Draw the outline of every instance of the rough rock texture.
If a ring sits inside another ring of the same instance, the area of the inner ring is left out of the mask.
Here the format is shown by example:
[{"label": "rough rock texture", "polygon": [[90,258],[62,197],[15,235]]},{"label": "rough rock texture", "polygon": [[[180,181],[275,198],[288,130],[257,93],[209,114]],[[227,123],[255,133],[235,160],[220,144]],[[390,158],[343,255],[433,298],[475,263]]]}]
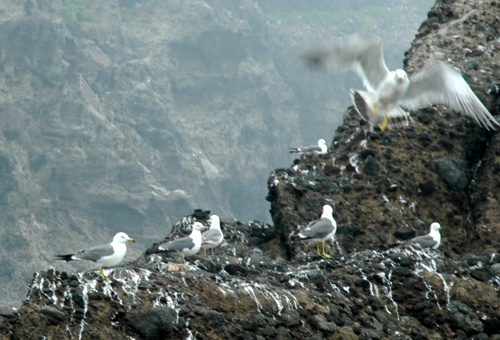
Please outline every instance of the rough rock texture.
[{"label": "rough rock texture", "polygon": [[[291,260],[284,260],[279,238],[269,236],[272,227],[256,221],[248,223],[222,218],[221,228],[227,237],[214,255],[205,256],[201,253],[188,259],[188,263],[181,265],[176,257],[144,256],[134,262],[109,271],[110,280],[102,280],[97,271],[73,274],[52,269],[35,274],[24,304],[16,311],[0,310],[0,334],[11,339],[28,339],[34,334],[44,338],[117,339],[187,339],[269,339],[273,338],[316,339],[416,339],[474,338],[481,339],[498,339],[500,318],[499,279],[488,274],[500,263],[500,257],[486,254],[467,254],[457,261],[438,251],[427,251],[405,246],[382,251],[368,250],[341,255],[337,254],[330,259],[319,258],[310,247],[307,255]],[[183,228],[193,222],[193,217],[189,216],[175,225],[174,230],[181,236]]]},{"label": "rough rock texture", "polygon": [[[343,21],[319,25],[300,19],[300,29],[308,28],[301,36],[282,24],[279,31],[255,1],[209,0],[145,0],[135,1],[59,0],[35,1],[1,0],[0,12],[0,283],[4,288],[0,293],[0,303],[18,305],[25,293],[23,288],[35,271],[53,264],[53,253],[70,251],[109,241],[116,232],[124,231],[138,240],[128,255],[135,258],[159,236],[168,233],[171,225],[194,208],[210,209],[221,215],[269,222],[266,179],[271,170],[289,162],[288,147],[329,137],[341,120],[345,105],[339,105],[339,95],[348,98],[344,85],[324,75],[308,71],[298,57],[312,36],[326,36],[350,29]],[[398,26],[412,24],[407,30],[398,29],[394,45],[408,45],[417,23],[412,0],[393,1],[392,11],[377,7],[391,15]],[[64,269],[89,269],[85,264],[60,265]],[[324,14],[333,13],[336,0],[325,8]],[[370,24],[383,23],[386,15]],[[291,45],[289,37],[298,38]]]},{"label": "rough rock texture", "polygon": [[[302,94],[300,83],[304,71],[286,80],[282,79],[289,66],[275,61],[287,60],[284,45],[270,33],[253,1],[211,1],[210,5],[202,1],[67,1],[7,1],[2,1],[0,24],[0,208],[1,238],[0,281],[5,288],[0,294],[0,300],[14,304],[25,293],[21,288],[37,267],[51,265],[54,253],[84,248],[91,244],[108,242],[117,231],[124,231],[138,240],[137,247],[130,247],[129,253],[136,256],[181,217],[196,207],[208,207],[222,215],[250,219],[270,220],[267,210],[265,178],[274,167],[287,161],[287,152],[275,152],[300,142],[297,98],[290,86]],[[82,86],[82,80],[88,83],[90,90]],[[311,112],[325,112],[315,109],[312,103]],[[300,65],[298,58],[294,58],[295,66]]]},{"label": "rough rock texture", "polygon": [[[290,233],[299,225],[319,217],[323,203],[334,205],[334,216],[339,226],[337,241],[346,252],[368,249],[386,249],[401,239],[401,235],[408,237],[427,233],[430,223],[437,221],[441,224],[444,239],[441,248],[445,253],[456,258],[467,252],[482,251],[493,253],[500,249],[500,212],[498,205],[500,198],[500,134],[483,130],[470,120],[443,107],[428,107],[412,114],[414,121],[409,127],[382,133],[370,130],[351,109],[346,112],[343,125],[337,129],[330,152],[326,156],[303,158],[289,169],[279,169],[273,172],[268,182],[270,191],[267,199],[271,202],[271,214],[278,233],[287,246]],[[499,66],[498,61],[500,51],[497,14],[499,7],[498,2],[481,2],[473,5],[463,1],[450,2],[442,1],[429,12],[429,19],[423,23],[411,48],[406,55],[405,63],[410,73],[416,71],[432,58],[445,59],[460,69],[472,88],[494,115],[500,120]],[[472,69],[465,66],[472,60],[477,61],[477,67]],[[295,247],[286,246],[290,256],[294,255]],[[484,46],[484,52],[480,54],[468,51],[482,50],[479,46]]]}]

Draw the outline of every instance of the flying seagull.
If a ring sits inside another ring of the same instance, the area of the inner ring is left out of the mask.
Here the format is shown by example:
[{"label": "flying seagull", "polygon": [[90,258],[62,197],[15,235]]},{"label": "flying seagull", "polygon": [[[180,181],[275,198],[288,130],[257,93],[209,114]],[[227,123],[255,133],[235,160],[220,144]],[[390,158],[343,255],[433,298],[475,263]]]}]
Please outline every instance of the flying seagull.
[{"label": "flying seagull", "polygon": [[419,236],[409,240],[410,243],[414,243],[418,244],[423,248],[429,248],[436,249],[440,246],[441,236],[439,231],[441,227],[439,223],[435,222],[430,225],[430,230],[429,234],[423,236]]},{"label": "flying seagull", "polygon": [[201,246],[206,253],[206,249],[211,249],[212,255],[214,251],[213,249],[221,244],[224,238],[220,225],[220,220],[219,216],[215,215],[211,215],[209,219],[210,229],[202,233],[202,242]]},{"label": "flying seagull", "polygon": [[459,72],[444,62],[438,61],[428,68],[424,68],[410,80],[404,70],[400,69],[390,72],[384,61],[381,41],[378,37],[362,34],[353,34],[345,37],[335,39],[331,42],[312,49],[304,54],[304,59],[306,63],[315,68],[321,68],[334,72],[346,71],[350,69],[354,70],[361,79],[367,91],[351,90],[351,98],[354,106],[359,115],[373,126],[378,125],[383,132],[388,127],[397,127],[397,125],[392,126],[388,121],[406,121],[410,116],[401,106],[411,110],[416,110],[434,104],[443,104],[470,117],[483,128],[495,130],[500,125],[476,96]]},{"label": "flying seagull", "polygon": [[192,227],[192,231],[190,235],[182,238],[177,239],[161,244],[156,252],[172,253],[176,253],[182,256],[182,262],[185,263],[185,256],[190,256],[194,255],[199,252],[201,248],[202,238],[201,231],[206,229],[208,229],[199,222],[195,222]]},{"label": "flying seagull", "polygon": [[327,152],[327,148],[326,141],[323,139],[319,139],[317,145],[310,146],[304,147],[293,148],[289,148],[289,152],[292,153],[309,154],[313,154],[317,155],[322,154],[326,154]]},{"label": "flying seagull", "polygon": [[55,255],[57,260],[72,261],[86,260],[95,262],[100,265],[99,270],[100,274],[103,279],[107,278],[103,271],[103,267],[110,267],[118,265],[124,258],[127,250],[126,243],[129,242],[135,242],[134,238],[130,238],[126,233],[118,232],[114,237],[112,242],[104,245],[100,245],[71,254],[63,255]]},{"label": "flying seagull", "polygon": [[[312,221],[307,225],[305,229],[293,237],[298,239],[304,241],[308,243],[316,243],[317,254],[321,256],[321,255],[327,258],[330,258],[330,255],[326,253],[325,248],[325,241],[333,238],[335,234],[337,227],[336,221],[334,219],[332,214],[334,209],[329,205],[323,205],[323,212],[320,219]],[[320,249],[319,245],[320,241],[322,244],[322,253],[320,253]]]}]

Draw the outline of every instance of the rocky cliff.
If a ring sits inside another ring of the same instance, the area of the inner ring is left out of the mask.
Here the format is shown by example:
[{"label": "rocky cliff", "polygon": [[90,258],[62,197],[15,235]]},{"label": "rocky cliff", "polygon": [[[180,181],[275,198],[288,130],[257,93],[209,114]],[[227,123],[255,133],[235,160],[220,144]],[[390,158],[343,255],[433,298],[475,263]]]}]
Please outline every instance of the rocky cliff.
[{"label": "rocky cliff", "polygon": [[[103,281],[96,271],[73,273],[54,268],[34,274],[25,302],[17,310],[1,309],[0,333],[15,340],[35,337],[96,339],[231,338],[251,339],[280,338],[342,339],[371,338],[455,338],[498,339],[500,326],[500,260],[496,253],[499,247],[500,218],[498,213],[500,140],[497,133],[483,131],[467,120],[441,106],[414,112],[415,122],[406,129],[382,133],[370,131],[349,108],[335,134],[328,155],[299,159],[292,167],[274,170],[267,183],[273,226],[255,221],[248,223],[226,218],[221,221],[227,240],[214,256],[197,255],[186,265],[179,265],[177,259],[141,255],[137,260],[110,271],[111,280]],[[51,99],[60,105],[68,126],[56,128],[49,117],[60,112],[38,110],[39,124],[48,128],[50,138],[60,138],[71,127],[66,150],[46,148],[34,159],[19,147],[34,122],[21,109],[11,106],[4,114],[20,115],[12,134],[3,133],[11,142],[2,145],[21,159],[39,160],[31,165],[45,175],[58,198],[57,203],[73,213],[86,210],[96,215],[110,198],[85,194],[93,184],[105,188],[106,181],[94,183],[94,178],[119,177],[127,191],[114,191],[113,201],[125,202],[101,213],[115,212],[116,223],[133,235],[132,224],[154,218],[165,219],[169,212],[153,198],[150,205],[139,205],[142,185],[133,186],[138,176],[130,173],[132,168],[141,173],[152,193],[178,209],[188,209],[190,200],[161,183],[148,162],[128,156],[128,150],[145,148],[144,154],[155,153],[127,126],[142,122],[131,115],[105,117],[81,98],[79,106],[69,105],[63,99],[80,96],[78,92],[61,87],[62,99],[55,95]],[[410,74],[434,55],[444,57],[461,70],[471,86],[495,116],[499,110],[498,73],[498,4],[493,2],[438,1],[425,21],[404,61]],[[298,226],[318,217],[324,203],[332,204],[339,228],[335,244],[329,248],[333,259],[315,257],[314,249],[291,244],[287,237]],[[26,214],[18,233],[4,233],[19,248],[28,246],[21,236],[42,229],[48,238],[62,237],[48,227],[48,220],[42,223],[19,197],[7,194],[4,198]],[[444,238],[439,251],[425,251],[404,245],[393,246],[416,234],[425,234],[431,221],[440,221]],[[115,144],[122,173],[107,163],[114,154],[97,147],[90,152],[81,146],[89,140],[102,139]],[[31,177],[27,170],[6,156],[4,178]],[[68,51],[76,53],[78,44],[88,44],[88,60],[105,60],[91,41],[68,42]],[[57,160],[60,154],[75,156],[74,164],[65,162],[58,168],[44,169],[44,159]],[[123,92],[127,107],[146,100],[131,95],[149,87],[147,77],[135,92]],[[19,70],[11,69],[10,84],[29,89]],[[73,215],[73,233],[91,234],[89,223],[76,224],[79,215]],[[193,220],[190,215],[174,226],[173,236],[181,234]],[[193,85],[187,77],[176,79],[178,95]],[[40,188],[36,201],[47,211],[55,202],[45,199]],[[47,69],[37,81],[49,81],[61,71]],[[78,171],[83,154],[94,175]],[[88,179],[88,185],[66,180],[73,173]],[[96,126],[93,134],[78,134],[78,126]],[[43,60],[44,54],[38,51],[37,58],[9,57],[33,62]],[[184,2],[169,2],[169,11],[185,7]],[[141,214],[126,214],[135,201]],[[106,101],[100,96],[102,106],[108,102],[123,103],[111,95]],[[43,21],[36,27],[51,27],[45,34],[58,29]],[[17,182],[2,181],[6,192]],[[154,56],[136,63],[159,62]],[[123,43],[118,34],[108,44]],[[151,94],[147,105],[159,105]],[[85,200],[71,201],[81,192]],[[182,124],[196,124],[181,116]],[[27,2],[24,11],[35,10]],[[28,20],[25,36],[33,24]],[[120,6],[134,6],[124,0]],[[189,61],[189,54],[178,58]],[[94,3],[96,14],[101,5]],[[29,95],[23,105],[33,100]],[[36,46],[35,41],[24,48]]]},{"label": "rocky cliff", "polygon": [[[289,162],[288,147],[327,137],[341,122],[339,99],[330,93],[344,93],[345,86],[326,77],[307,72],[297,56],[308,39],[328,26],[330,34],[339,30],[335,22],[323,26],[298,20],[306,35],[287,30],[287,26],[268,19],[254,1],[129,1],[123,0],[103,1],[52,0],[43,2],[2,0],[0,8],[0,236],[0,282],[4,288],[0,293],[2,303],[17,306],[25,293],[23,286],[30,281],[33,271],[53,265],[53,254],[109,241],[116,232],[125,231],[139,242],[128,251],[134,258],[159,237],[169,233],[171,225],[195,208],[210,209],[220,215],[270,222],[265,179],[271,170]],[[417,22],[413,12],[406,17],[400,3],[392,11],[402,14],[399,22]],[[398,30],[398,37],[409,43],[413,30]],[[75,264],[61,268],[84,270],[87,266]],[[289,44],[291,36],[302,39]],[[266,3],[270,12],[277,5]],[[337,23],[344,26],[345,17]],[[326,115],[327,107],[335,109]]]}]

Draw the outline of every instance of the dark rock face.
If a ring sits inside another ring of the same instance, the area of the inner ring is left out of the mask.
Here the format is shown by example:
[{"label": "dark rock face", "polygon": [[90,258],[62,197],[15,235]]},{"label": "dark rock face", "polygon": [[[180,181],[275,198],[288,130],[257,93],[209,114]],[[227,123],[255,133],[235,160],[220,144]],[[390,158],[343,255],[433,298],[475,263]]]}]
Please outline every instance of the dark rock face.
[{"label": "dark rock face", "polygon": [[464,190],[467,186],[469,182],[468,176],[467,176],[463,160],[457,159],[451,159],[447,157],[436,159],[435,163],[436,171],[438,175],[448,186],[451,190],[459,192]]},{"label": "dark rock face", "polygon": [[[365,338],[382,339],[398,337],[414,338],[490,337],[497,335],[500,305],[498,277],[487,282],[476,280],[471,273],[484,261],[483,267],[490,270],[495,265],[495,257],[484,254],[470,254],[457,262],[438,251],[423,251],[412,246],[396,247],[386,251],[367,250],[343,255],[337,253],[330,259],[319,258],[311,247],[304,255],[290,261],[282,259],[282,254],[276,252],[279,241],[273,238],[256,248],[247,242],[256,225],[266,226],[256,221],[246,224],[239,221],[224,219],[222,229],[227,238],[213,256],[204,257],[201,253],[188,259],[189,263],[180,265],[171,258],[162,258],[157,255],[144,256],[134,262],[109,271],[110,280],[102,280],[96,271],[72,275],[52,269],[36,274],[29,288],[27,298],[18,311],[0,311],[0,334],[15,339],[29,338],[33,333],[50,338],[101,338],[182,339],[190,337],[217,338],[273,338],[350,339]],[[205,270],[207,259],[220,265],[217,271]],[[231,266],[240,268],[236,271],[226,270]]]},{"label": "dark rock face", "polygon": [[171,308],[161,306],[163,307],[156,307],[140,310],[135,313],[131,313],[131,315],[127,316],[127,320],[131,327],[141,335],[141,338],[150,340],[167,338],[173,331],[177,315],[175,310]]},{"label": "dark rock face", "polygon": [[[268,182],[271,213],[278,233],[284,241],[297,226],[319,217],[322,204],[334,204],[336,222],[339,226],[337,239],[342,249],[348,251],[385,248],[397,241],[393,236],[413,231],[420,235],[427,233],[430,223],[436,221],[441,224],[444,240],[441,247],[445,252],[457,258],[464,253],[482,249],[491,253],[500,250],[500,210],[496,208],[500,200],[500,179],[497,168],[500,161],[500,134],[480,129],[465,117],[437,105],[413,113],[414,121],[405,129],[380,132],[369,131],[352,110],[345,112],[343,126],[337,129],[328,155],[315,158],[303,158],[289,169],[272,172]],[[474,91],[494,116],[499,114],[494,104],[498,96],[495,91],[489,91],[491,84],[496,83],[495,59],[498,53],[498,44],[488,44],[489,38],[497,35],[493,28],[497,20],[490,12],[498,6],[489,3],[478,9],[462,1],[450,3],[438,1],[421,28],[405,60],[406,70],[411,74],[418,71],[432,56],[430,51],[441,59],[450,59],[452,64],[460,69]],[[475,57],[479,64],[478,69],[462,68],[463,64],[469,57],[461,52],[466,46],[473,50],[479,45],[488,46],[487,51]],[[342,232],[354,226],[362,226],[363,233]],[[416,219],[423,221],[423,226],[416,228],[411,224]],[[483,271],[477,276],[486,279],[492,275]],[[447,37],[451,34],[461,35],[458,41]],[[459,34],[464,31],[471,32],[472,36]],[[296,254],[289,249],[290,255]]]}]

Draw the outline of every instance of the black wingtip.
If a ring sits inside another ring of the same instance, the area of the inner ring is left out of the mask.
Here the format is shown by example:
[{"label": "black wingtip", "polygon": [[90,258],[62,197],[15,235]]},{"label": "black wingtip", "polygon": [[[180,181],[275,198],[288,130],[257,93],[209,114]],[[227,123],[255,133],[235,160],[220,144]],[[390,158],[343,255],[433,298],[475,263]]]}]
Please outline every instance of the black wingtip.
[{"label": "black wingtip", "polygon": [[62,260],[68,262],[66,261],[71,261],[73,260],[72,257],[74,254],[68,254],[66,255],[54,255],[55,259],[58,260]]}]

